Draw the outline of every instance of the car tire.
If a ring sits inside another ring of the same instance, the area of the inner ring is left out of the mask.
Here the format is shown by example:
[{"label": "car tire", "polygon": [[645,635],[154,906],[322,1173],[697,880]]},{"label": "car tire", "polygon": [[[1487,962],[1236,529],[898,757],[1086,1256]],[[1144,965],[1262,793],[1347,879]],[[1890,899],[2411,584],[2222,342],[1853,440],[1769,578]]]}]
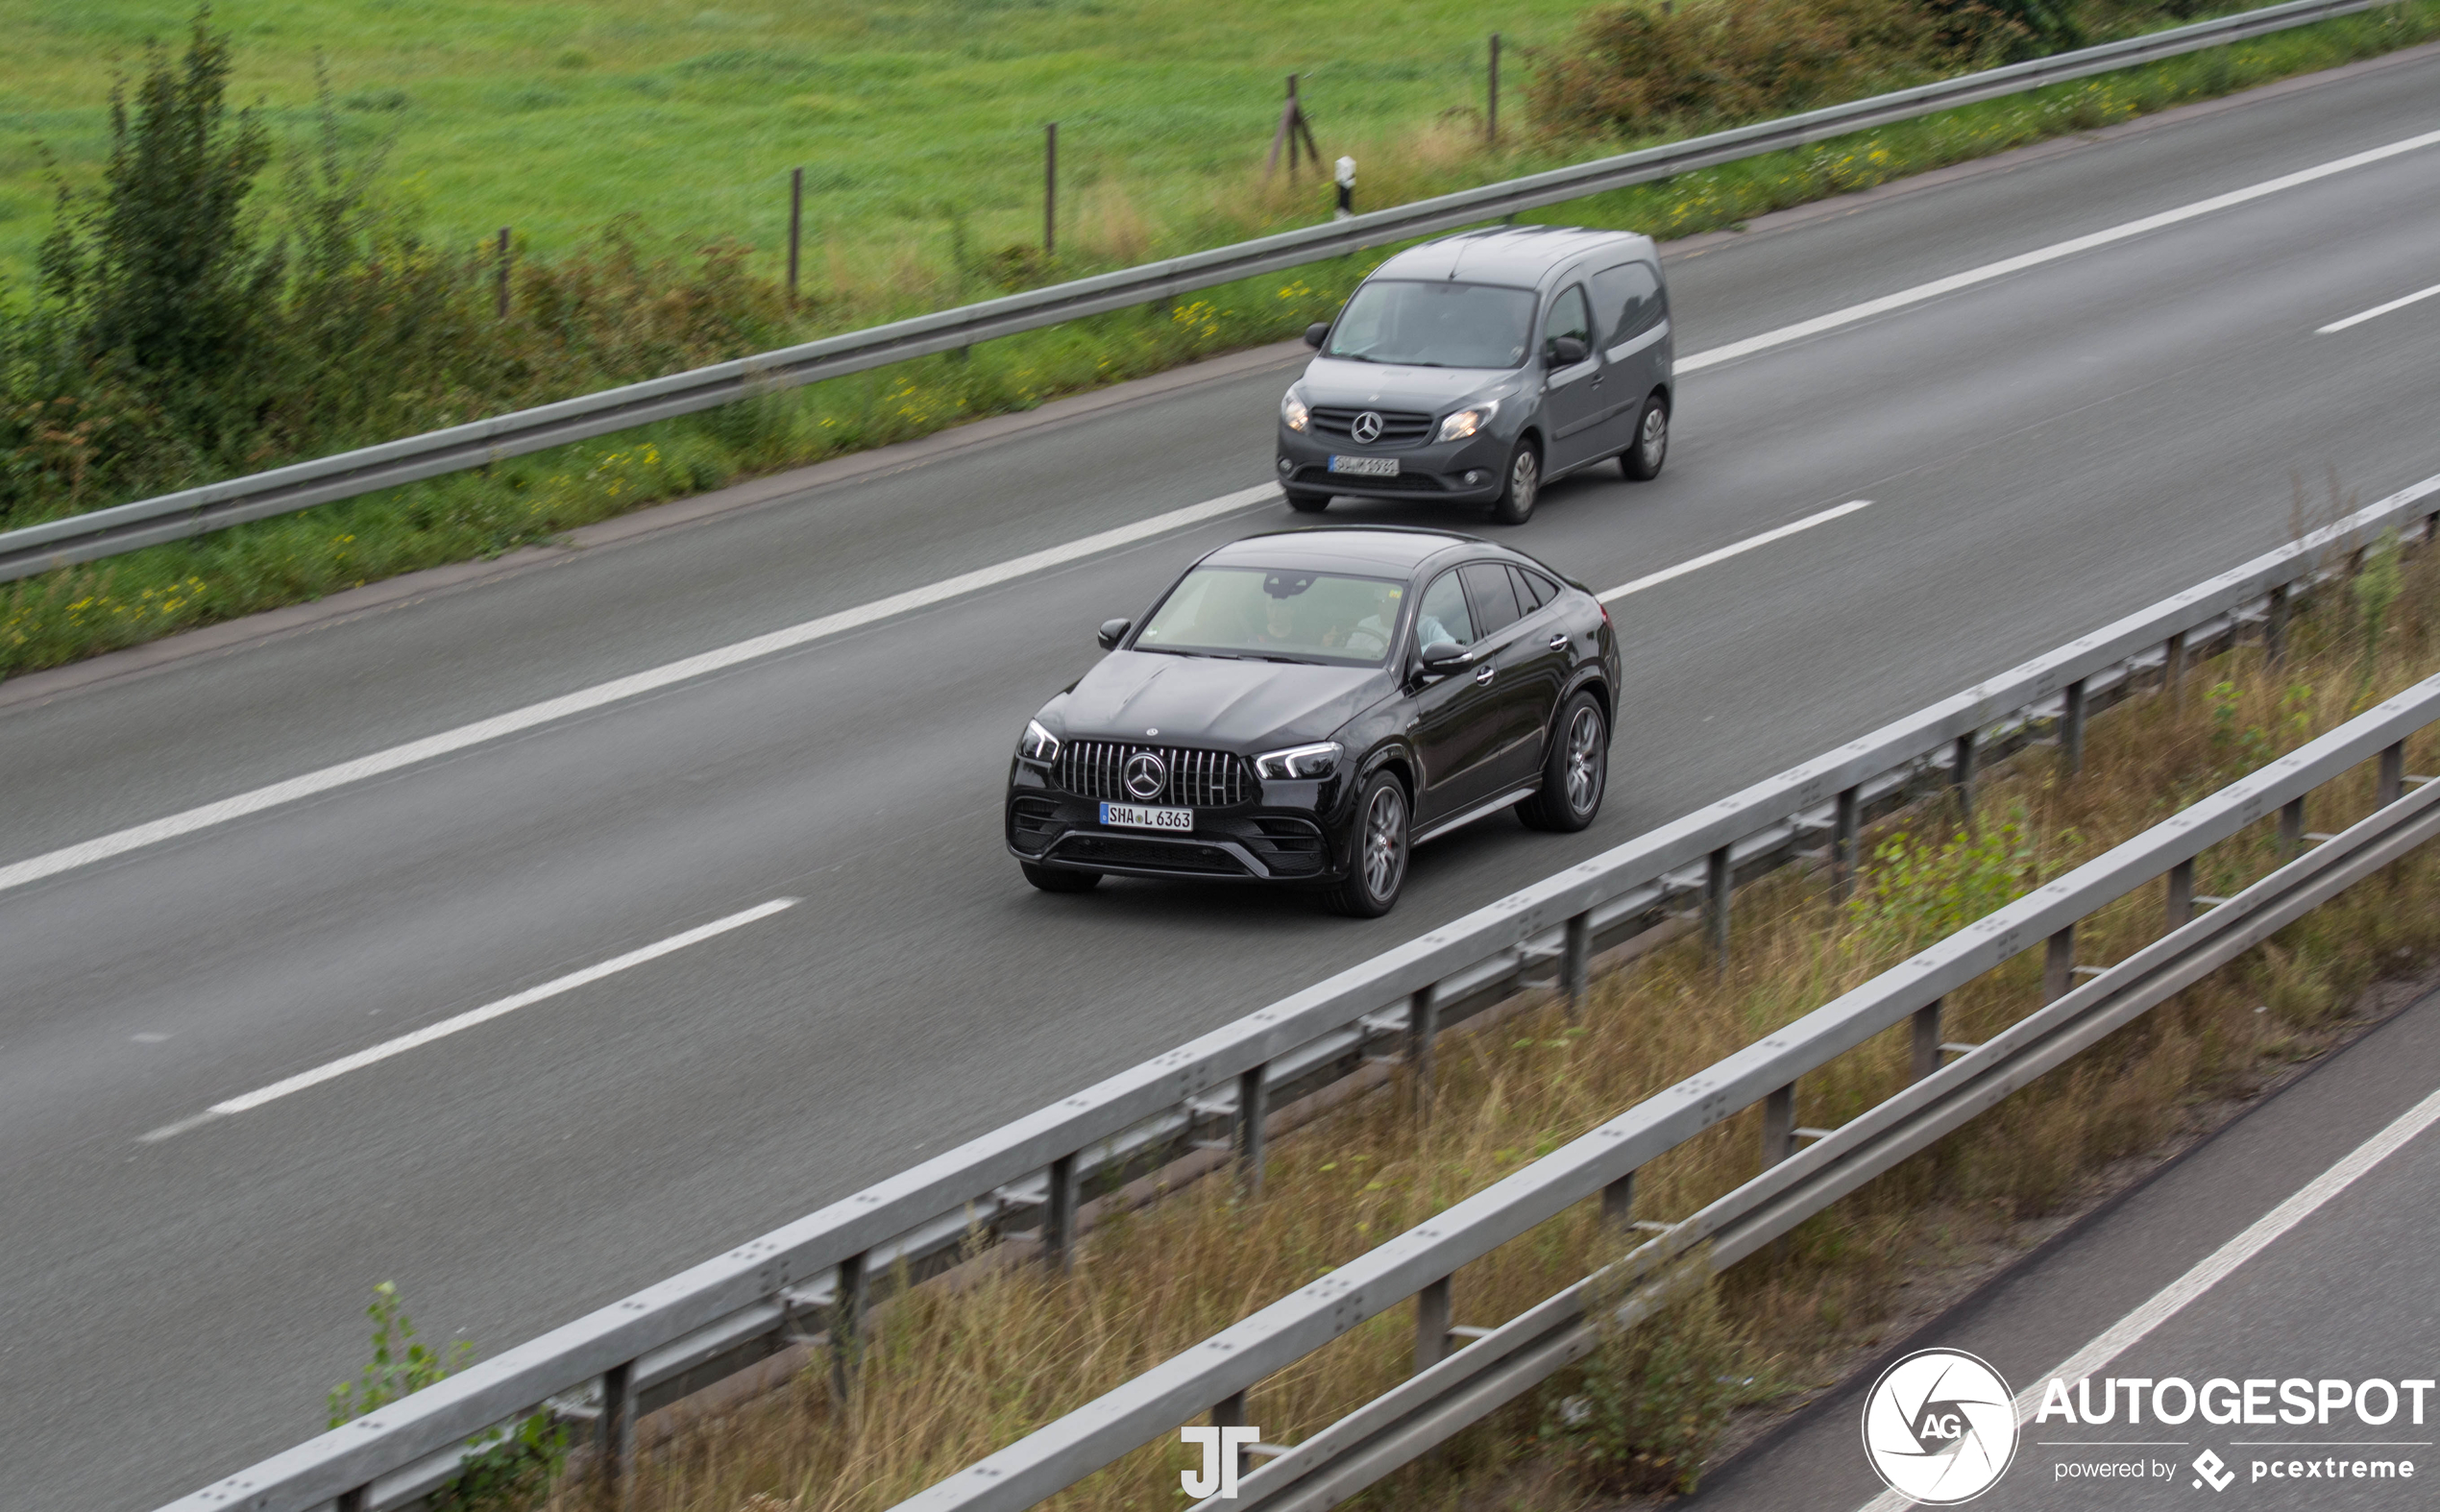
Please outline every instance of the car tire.
[{"label": "car tire", "polygon": [[1356,799],[1354,849],[1348,877],[1330,888],[1324,897],[1330,912],[1350,917],[1379,917],[1393,909],[1407,872],[1411,847],[1411,804],[1405,788],[1393,772],[1378,771],[1360,787]]},{"label": "car tire", "polygon": [[1491,518],[1498,524],[1521,526],[1530,519],[1539,497],[1541,482],[1539,451],[1529,438],[1520,438],[1506,464],[1502,491],[1492,506]]},{"label": "car tire", "polygon": [[1518,807],[1519,817],[1530,828],[1560,833],[1582,831],[1597,817],[1606,790],[1606,768],[1609,752],[1607,724],[1598,699],[1589,692],[1578,692],[1562,706],[1543,766],[1541,789]]},{"label": "car tire", "polygon": [[1020,867],[1026,880],[1036,889],[1051,893],[1079,893],[1090,890],[1102,881],[1102,873],[1020,862]]},{"label": "car tire", "polygon": [[1311,514],[1324,512],[1329,507],[1332,496],[1327,493],[1301,489],[1283,488],[1282,492],[1288,505],[1297,512]]},{"label": "car tire", "polygon": [[1629,481],[1648,481],[1658,476],[1666,460],[1669,441],[1669,407],[1663,395],[1656,391],[1647,397],[1636,422],[1634,442],[1619,458],[1622,473]]}]

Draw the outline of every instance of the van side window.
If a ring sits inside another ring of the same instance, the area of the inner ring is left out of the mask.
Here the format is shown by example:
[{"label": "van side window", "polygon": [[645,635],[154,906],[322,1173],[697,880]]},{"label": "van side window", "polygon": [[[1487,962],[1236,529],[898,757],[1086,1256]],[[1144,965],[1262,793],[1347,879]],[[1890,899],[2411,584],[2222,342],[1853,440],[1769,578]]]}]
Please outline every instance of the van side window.
[{"label": "van side window", "polygon": [[1651,265],[1642,261],[1634,261],[1600,271],[1593,277],[1594,305],[1602,333],[1599,344],[1608,347],[1639,334],[1655,322],[1660,312],[1659,284]]},{"label": "van side window", "polygon": [[1477,614],[1478,634],[1489,637],[1520,619],[1520,609],[1510,575],[1503,563],[1471,563],[1458,569]]},{"label": "van side window", "polygon": [[1591,349],[1593,342],[1591,323],[1584,293],[1581,285],[1571,285],[1554,302],[1546,325],[1543,352],[1546,362],[1556,362],[1552,350],[1557,339],[1563,336],[1574,336]]}]

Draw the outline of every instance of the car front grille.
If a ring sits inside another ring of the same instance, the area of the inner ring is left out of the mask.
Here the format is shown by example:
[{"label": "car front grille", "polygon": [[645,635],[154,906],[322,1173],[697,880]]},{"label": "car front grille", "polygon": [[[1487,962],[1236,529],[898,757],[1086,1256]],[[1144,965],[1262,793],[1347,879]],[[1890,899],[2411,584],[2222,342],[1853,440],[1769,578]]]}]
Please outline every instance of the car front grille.
[{"label": "car front grille", "polygon": [[[1196,808],[1231,807],[1252,801],[1255,784],[1243,760],[1228,752],[1085,740],[1064,743],[1054,767],[1057,783],[1065,792],[1100,801]],[[1131,793],[1125,781],[1128,762],[1142,751],[1159,755],[1166,772],[1161,790],[1149,797]]]},{"label": "car front grille", "polygon": [[1336,441],[1354,441],[1353,427],[1358,417],[1368,412],[1378,414],[1382,425],[1381,434],[1372,442],[1354,444],[1385,447],[1410,446],[1423,441],[1432,430],[1432,417],[1428,414],[1396,411],[1371,411],[1350,407],[1317,406],[1310,411],[1310,427],[1315,434]]}]

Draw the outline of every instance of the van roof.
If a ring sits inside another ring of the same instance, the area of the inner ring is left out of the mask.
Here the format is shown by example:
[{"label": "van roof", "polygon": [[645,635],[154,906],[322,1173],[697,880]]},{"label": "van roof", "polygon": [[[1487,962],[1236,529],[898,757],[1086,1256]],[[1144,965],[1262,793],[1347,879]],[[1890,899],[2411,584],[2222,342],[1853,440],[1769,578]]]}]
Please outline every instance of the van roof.
[{"label": "van roof", "polygon": [[1372,277],[1402,279],[1460,279],[1466,281],[1538,287],[1549,274],[1588,254],[1613,247],[1623,254],[1638,251],[1650,257],[1654,250],[1649,238],[1633,232],[1536,225],[1501,225],[1458,233],[1416,246],[1388,259]]}]

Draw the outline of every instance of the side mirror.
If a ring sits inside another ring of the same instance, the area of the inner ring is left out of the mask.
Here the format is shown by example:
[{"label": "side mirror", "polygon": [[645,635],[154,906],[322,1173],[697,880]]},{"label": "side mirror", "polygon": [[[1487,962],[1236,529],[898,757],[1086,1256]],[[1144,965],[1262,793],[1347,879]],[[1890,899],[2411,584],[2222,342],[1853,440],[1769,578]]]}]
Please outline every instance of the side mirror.
[{"label": "side mirror", "polygon": [[1308,326],[1304,332],[1304,340],[1307,346],[1318,351],[1327,339],[1330,329],[1330,322],[1317,322]]},{"label": "side mirror", "polygon": [[1099,646],[1105,650],[1115,649],[1118,644],[1128,633],[1132,626],[1132,620],[1121,618],[1107,621],[1100,626],[1096,636]]},{"label": "side mirror", "polygon": [[1444,674],[1467,659],[1468,651],[1452,640],[1439,640],[1422,648],[1420,659],[1424,671],[1428,674]]},{"label": "side mirror", "polygon": [[1549,350],[1551,363],[1556,366],[1572,366],[1585,360],[1589,354],[1590,349],[1585,341],[1575,336],[1562,335],[1549,339]]}]

